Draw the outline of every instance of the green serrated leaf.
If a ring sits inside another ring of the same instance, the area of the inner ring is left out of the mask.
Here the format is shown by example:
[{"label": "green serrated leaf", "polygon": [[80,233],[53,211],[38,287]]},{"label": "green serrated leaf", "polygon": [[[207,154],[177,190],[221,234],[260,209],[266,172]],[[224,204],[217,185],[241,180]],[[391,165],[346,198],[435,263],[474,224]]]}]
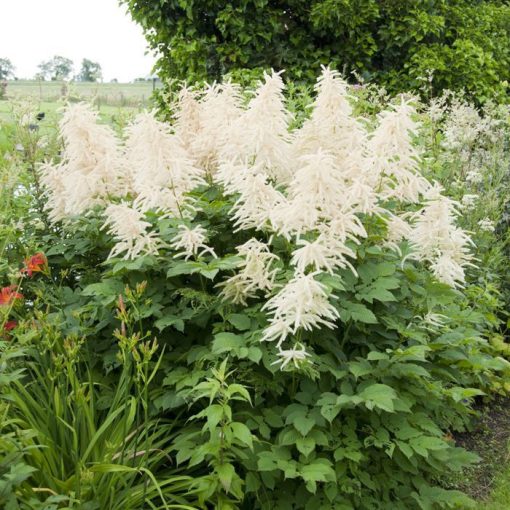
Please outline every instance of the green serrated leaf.
[{"label": "green serrated leaf", "polygon": [[388,412],[394,412],[394,402],[397,398],[397,395],[394,389],[389,386],[382,384],[374,384],[365,388],[358,396],[365,401],[365,405],[370,409],[376,407]]},{"label": "green serrated leaf", "polygon": [[301,452],[303,455],[308,456],[315,450],[315,441],[313,438],[309,437],[301,437],[303,438],[298,438],[296,441],[296,446],[299,452]]},{"label": "green serrated leaf", "polygon": [[245,331],[250,329],[251,325],[251,319],[247,315],[243,314],[231,314],[227,317],[227,321],[235,327],[240,331]]},{"label": "green serrated leaf", "polygon": [[245,424],[238,422],[234,422],[230,424],[233,435],[236,439],[248,446],[251,449],[253,449],[253,440],[252,435],[249,429]]}]

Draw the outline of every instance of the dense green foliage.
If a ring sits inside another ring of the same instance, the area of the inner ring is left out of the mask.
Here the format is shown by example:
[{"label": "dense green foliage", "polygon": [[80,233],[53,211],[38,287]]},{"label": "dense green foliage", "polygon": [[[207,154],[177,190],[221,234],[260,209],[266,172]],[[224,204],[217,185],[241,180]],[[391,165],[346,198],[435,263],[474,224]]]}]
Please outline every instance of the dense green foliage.
[{"label": "dense green foliage", "polygon": [[165,79],[176,78],[190,81],[219,79],[224,73],[246,69],[285,69],[288,78],[313,81],[321,64],[333,63],[348,76],[353,71],[394,91],[418,89],[426,85],[428,74],[433,71],[431,86],[435,93],[443,89],[463,90],[482,101],[496,94],[504,94],[510,71],[510,5],[504,0],[441,0],[437,1],[419,0],[410,2],[366,0],[293,0],[282,2],[255,0],[220,2],[213,0],[121,0],[128,6],[133,17],[144,29],[149,43],[161,56],[157,65],[160,76]]}]

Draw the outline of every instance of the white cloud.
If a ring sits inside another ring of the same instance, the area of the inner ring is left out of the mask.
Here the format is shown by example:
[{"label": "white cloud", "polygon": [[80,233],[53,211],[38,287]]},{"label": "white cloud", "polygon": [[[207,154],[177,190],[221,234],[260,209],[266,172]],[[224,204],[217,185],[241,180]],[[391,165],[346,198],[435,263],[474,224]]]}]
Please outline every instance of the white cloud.
[{"label": "white cloud", "polygon": [[18,0],[14,2],[4,0],[1,4],[0,33],[0,57],[9,58],[16,67],[16,75],[20,78],[32,78],[38,70],[38,64],[56,55],[73,59],[75,67],[75,73],[79,71],[81,60],[87,58],[101,63],[105,82],[117,77],[118,81],[130,81],[137,77],[149,75],[155,60],[152,54],[144,55],[147,47],[141,28],[132,21],[124,6],[119,6],[118,0]]}]

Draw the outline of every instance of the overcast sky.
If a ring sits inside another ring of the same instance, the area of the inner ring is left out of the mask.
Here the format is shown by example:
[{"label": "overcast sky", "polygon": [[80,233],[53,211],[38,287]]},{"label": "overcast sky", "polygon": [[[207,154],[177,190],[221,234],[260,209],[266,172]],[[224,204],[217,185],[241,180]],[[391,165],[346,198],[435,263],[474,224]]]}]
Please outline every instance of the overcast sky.
[{"label": "overcast sky", "polygon": [[31,78],[37,73],[37,65],[57,54],[72,59],[74,63],[74,71],[78,73],[82,59],[87,58],[100,63],[105,81],[116,78],[120,81],[131,81],[137,77],[143,77],[150,74],[155,59],[152,54],[144,55],[147,46],[140,27],[132,21],[124,6],[120,7],[117,0],[0,0],[0,58],[9,58],[16,67],[15,75],[20,78]]}]

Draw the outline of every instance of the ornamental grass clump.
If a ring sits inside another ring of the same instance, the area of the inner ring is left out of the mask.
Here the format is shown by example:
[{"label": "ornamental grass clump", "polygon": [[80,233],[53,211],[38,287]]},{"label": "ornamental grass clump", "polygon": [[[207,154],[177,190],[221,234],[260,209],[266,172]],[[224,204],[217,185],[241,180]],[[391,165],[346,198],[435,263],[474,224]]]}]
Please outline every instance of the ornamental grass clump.
[{"label": "ornamental grass clump", "polygon": [[438,479],[473,462],[473,456],[452,444],[451,431],[462,429],[469,419],[472,398],[487,392],[508,368],[486,340],[487,318],[472,308],[464,290],[468,273],[479,273],[469,235],[457,225],[459,204],[448,197],[432,179],[417,142],[421,129],[412,99],[399,97],[375,117],[355,115],[355,95],[337,72],[325,68],[317,83],[310,111],[289,112],[281,74],[269,73],[254,91],[244,91],[233,83],[214,84],[203,90],[183,88],[171,110],[172,123],[163,123],[152,113],[139,114],[120,137],[93,121],[94,114],[84,105],[69,105],[62,124],[63,158],[40,168],[52,226],[45,240],[45,254],[68,269],[60,291],[70,302],[61,306],[62,328],[74,331],[80,316],[84,336],[90,336],[96,362],[112,369],[112,334],[119,326],[114,305],[126,287],[145,283],[146,299],[137,306],[135,326],[141,335],[156,331],[164,353],[154,380],[150,415],[176,420],[177,435],[168,451],[195,481],[199,505],[219,508],[308,509],[469,507],[465,495],[439,486]]}]

